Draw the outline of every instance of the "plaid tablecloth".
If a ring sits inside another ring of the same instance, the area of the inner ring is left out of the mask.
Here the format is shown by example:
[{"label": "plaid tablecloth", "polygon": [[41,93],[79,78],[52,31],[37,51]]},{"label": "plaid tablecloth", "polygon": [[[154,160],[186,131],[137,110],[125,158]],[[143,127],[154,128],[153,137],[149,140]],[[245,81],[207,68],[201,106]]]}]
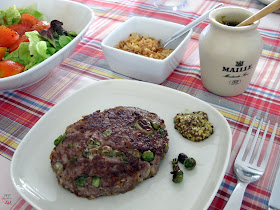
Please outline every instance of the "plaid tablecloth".
[{"label": "plaid tablecloth", "polygon": [[[72,55],[42,81],[29,87],[15,91],[5,91],[0,93],[0,209],[30,209],[34,208],[21,198],[11,183],[10,174],[10,164],[14,153],[23,138],[34,125],[46,112],[63,98],[68,96],[79,89],[99,80],[118,79],[133,79],[112,71],[108,65],[101,49],[101,42],[108,34],[132,16],[146,16],[184,24],[188,24],[215,5],[222,2],[227,6],[237,6],[247,8],[255,12],[266,6],[257,0],[223,0],[219,1],[209,0],[188,0],[185,8],[179,11],[159,10],[153,4],[152,0],[75,0],[91,7],[97,17],[83,39],[77,47]],[[209,21],[204,22],[195,27],[190,43],[180,64],[170,76],[162,85],[190,94],[210,104],[222,113],[230,125],[233,136],[233,140],[230,159],[226,173],[219,189],[209,209],[223,209],[236,184],[237,180],[233,170],[233,163],[251,121],[253,115],[257,114],[271,119],[272,123],[279,121],[280,99],[280,12],[279,10],[262,19],[258,28],[264,40],[264,47],[262,55],[249,87],[244,94],[234,97],[221,97],[208,92],[201,83],[199,54],[198,49],[198,42],[201,31],[208,25]],[[266,173],[261,180],[249,185],[246,191],[242,205],[242,209],[267,209],[270,196],[280,162],[280,153],[279,148],[280,134],[278,129]],[[272,125],[269,130],[269,136],[272,131]]]}]

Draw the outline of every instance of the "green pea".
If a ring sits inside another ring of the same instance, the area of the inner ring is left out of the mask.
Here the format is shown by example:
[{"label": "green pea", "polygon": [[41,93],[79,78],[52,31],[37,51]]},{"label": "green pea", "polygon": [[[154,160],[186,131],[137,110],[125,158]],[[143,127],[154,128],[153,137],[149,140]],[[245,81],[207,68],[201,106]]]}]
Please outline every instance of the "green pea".
[{"label": "green pea", "polygon": [[173,174],[173,179],[171,180],[175,183],[179,183],[183,181],[183,171],[179,170],[177,172]]},{"label": "green pea", "polygon": [[79,176],[81,177],[76,178],[75,182],[76,186],[80,187],[84,187],[85,185],[88,181],[87,177],[83,176]]},{"label": "green pea", "polygon": [[149,151],[144,151],[142,154],[141,159],[142,157],[142,160],[149,162],[153,161],[155,157],[154,153],[152,151],[148,150]]},{"label": "green pea", "polygon": [[101,179],[102,178],[96,176],[92,177],[92,186],[96,187],[97,189],[100,185]]},{"label": "green pea", "polygon": [[191,170],[195,168],[196,164],[196,162],[194,158],[187,158],[186,160],[185,158],[184,165],[185,166],[187,170]]}]

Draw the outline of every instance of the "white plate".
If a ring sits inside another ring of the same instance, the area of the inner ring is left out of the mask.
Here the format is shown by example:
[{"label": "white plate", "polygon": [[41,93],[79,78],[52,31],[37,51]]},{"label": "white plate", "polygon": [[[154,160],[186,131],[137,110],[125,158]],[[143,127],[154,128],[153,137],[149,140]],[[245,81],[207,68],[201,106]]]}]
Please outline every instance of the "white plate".
[{"label": "white plate", "polygon": [[267,5],[273,2],[275,0],[258,0],[264,4],[268,4]]},{"label": "white plate", "polygon": [[[11,172],[12,180],[20,195],[34,207],[40,209],[95,209],[123,209],[159,209],[163,210],[178,209],[207,209],[214,197],[222,181],[229,159],[231,147],[231,130],[226,120],[216,109],[204,102],[185,93],[162,86],[143,82],[128,80],[109,80],[97,82],[79,91],[57,104],[40,119],[21,142],[12,159]],[[170,140],[170,148],[156,176],[141,183],[132,191],[114,196],[102,197],[92,200],[78,197],[58,185],[55,175],[50,166],[50,154],[54,146],[52,141],[65,131],[66,126],[78,120],[84,115],[89,114],[97,110],[103,110],[107,108],[112,108],[119,105],[128,106],[136,106],[156,113],[165,120]],[[192,111],[205,111],[214,126],[214,134],[207,140],[197,143],[184,139],[174,128],[173,119],[176,114],[185,110]],[[197,167],[191,171],[184,170],[184,179],[182,183],[178,184],[173,183],[171,174],[172,168],[170,161],[177,156],[181,151],[196,159]]]}]

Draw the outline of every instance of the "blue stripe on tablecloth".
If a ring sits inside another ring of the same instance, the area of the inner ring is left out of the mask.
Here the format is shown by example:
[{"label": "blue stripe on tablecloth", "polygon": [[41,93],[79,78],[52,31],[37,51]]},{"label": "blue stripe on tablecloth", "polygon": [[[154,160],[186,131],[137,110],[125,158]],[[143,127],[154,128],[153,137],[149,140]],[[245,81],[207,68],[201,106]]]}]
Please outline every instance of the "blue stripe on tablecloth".
[{"label": "blue stripe on tablecloth", "polygon": [[16,92],[12,91],[6,91],[3,93],[12,97],[14,97],[21,100],[22,101],[26,102],[33,106],[37,107],[45,111],[47,111],[51,108],[43,105],[45,104],[40,104],[35,101],[33,101],[27,98],[18,95]]}]

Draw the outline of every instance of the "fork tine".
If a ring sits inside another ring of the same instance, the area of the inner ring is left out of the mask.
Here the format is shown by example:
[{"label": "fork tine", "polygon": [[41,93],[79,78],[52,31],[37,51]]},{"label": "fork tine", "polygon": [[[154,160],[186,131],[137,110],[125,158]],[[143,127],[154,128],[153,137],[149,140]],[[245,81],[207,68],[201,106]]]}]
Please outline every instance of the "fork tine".
[{"label": "fork tine", "polygon": [[264,132],[260,143],[258,148],[256,156],[253,162],[253,165],[256,166],[257,166],[257,165],[261,152],[266,136],[270,123],[270,122],[269,120],[267,124]]},{"label": "fork tine", "polygon": [[260,131],[263,123],[263,117],[259,123],[259,125],[256,132],[252,143],[250,147],[249,151],[245,160],[246,163],[249,163],[253,153],[257,140],[259,136]]},{"label": "fork tine", "polygon": [[265,155],[262,161],[260,168],[262,168],[264,171],[267,165],[268,160],[270,155],[274,140],[277,128],[278,128],[278,123],[276,123],[274,127],[274,129],[272,133],[271,137],[269,141],[269,143],[266,150]]},{"label": "fork tine", "polygon": [[243,141],[242,145],[236,158],[238,159],[239,157],[240,161],[243,157],[245,151],[248,144],[248,142],[250,138],[252,132],[252,128],[253,129],[256,118],[256,116],[255,116],[252,121],[250,126],[248,130],[244,140]]}]

